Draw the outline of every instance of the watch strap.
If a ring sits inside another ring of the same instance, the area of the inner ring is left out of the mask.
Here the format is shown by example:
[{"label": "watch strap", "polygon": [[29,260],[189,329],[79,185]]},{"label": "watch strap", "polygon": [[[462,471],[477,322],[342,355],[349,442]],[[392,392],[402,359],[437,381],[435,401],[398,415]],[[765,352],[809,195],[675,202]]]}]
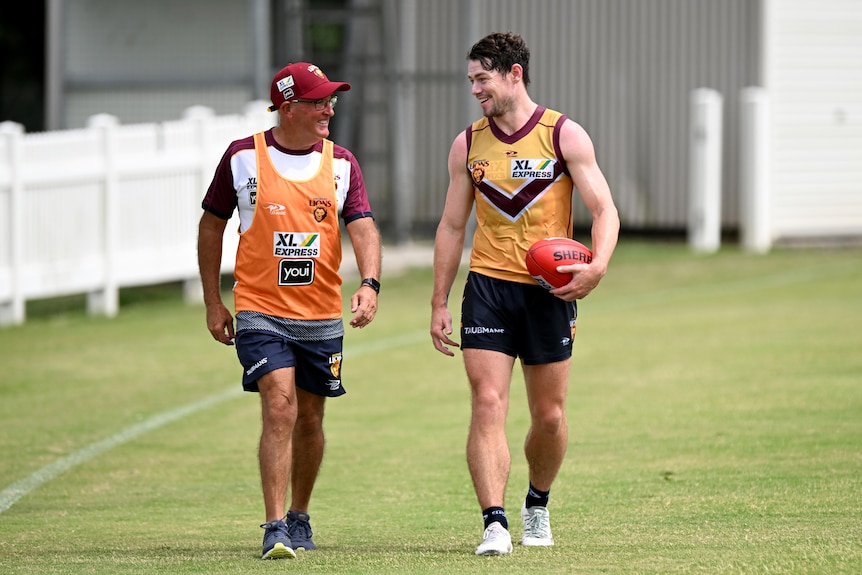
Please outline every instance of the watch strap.
[{"label": "watch strap", "polygon": [[360,286],[366,285],[372,288],[375,292],[379,294],[380,288],[380,282],[376,279],[371,277],[362,279]]}]

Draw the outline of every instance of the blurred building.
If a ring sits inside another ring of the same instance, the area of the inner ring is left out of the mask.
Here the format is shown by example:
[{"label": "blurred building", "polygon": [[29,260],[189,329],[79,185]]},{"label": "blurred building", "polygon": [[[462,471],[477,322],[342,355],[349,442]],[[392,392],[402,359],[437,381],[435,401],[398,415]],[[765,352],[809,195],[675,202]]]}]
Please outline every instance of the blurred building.
[{"label": "blurred building", "polygon": [[[589,130],[620,209],[624,229],[655,233],[681,232],[689,225],[691,93],[705,87],[721,96],[720,225],[725,232],[738,232],[749,188],[743,185],[745,160],[739,150],[752,154],[740,102],[744,88],[762,87],[769,112],[759,167],[767,192],[769,228],[772,241],[862,236],[862,2],[851,0],[491,0],[147,0],[48,0],[48,66],[46,72],[46,126],[50,129],[81,127],[92,114],[109,112],[125,123],[173,120],[192,104],[210,107],[218,114],[237,113],[247,102],[267,98],[271,75],[288,61],[312,60],[335,79],[350,81],[355,88],[340,101],[331,137],[351,148],[360,159],[381,229],[394,239],[431,238],[442,209],[447,180],[446,159],[453,137],[479,114],[465,78],[467,50],[488,31],[510,30],[523,35],[532,52],[530,93],[537,102],[563,111]],[[588,215],[579,209],[575,236],[584,238]]]}]

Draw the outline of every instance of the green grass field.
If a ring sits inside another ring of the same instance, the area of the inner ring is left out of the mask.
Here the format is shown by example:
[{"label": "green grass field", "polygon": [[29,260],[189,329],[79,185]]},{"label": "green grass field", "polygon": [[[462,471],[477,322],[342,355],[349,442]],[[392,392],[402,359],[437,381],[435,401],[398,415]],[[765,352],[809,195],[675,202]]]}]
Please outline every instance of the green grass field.
[{"label": "green grass field", "polygon": [[[239,391],[239,369],[233,349],[216,344],[205,329],[203,307],[182,304],[178,286],[164,286],[123,292],[121,314],[113,319],[87,317],[76,299],[31,304],[26,325],[0,330],[0,574],[165,574],[352,573],[367,574],[566,573],[862,574],[862,249],[778,249],[766,256],[748,255],[729,247],[714,255],[692,255],[684,245],[623,241],[599,290],[581,302],[569,401],[570,444],[567,459],[551,494],[551,511],[556,547],[527,549],[517,545],[509,557],[475,557],[483,526],[464,458],[470,399],[461,361],[434,352],[428,333],[431,271],[415,270],[384,279],[378,316],[373,326],[346,334],[344,373],[348,396],[328,402],[327,453],[310,512],[319,549],[289,561],[259,561],[263,514],[256,457],[259,426],[258,397]],[[520,534],[518,512],[528,483],[521,446],[528,422],[522,378],[515,374],[509,423],[513,464],[506,501],[516,540]],[[462,282],[460,277],[451,297],[455,318]]]}]

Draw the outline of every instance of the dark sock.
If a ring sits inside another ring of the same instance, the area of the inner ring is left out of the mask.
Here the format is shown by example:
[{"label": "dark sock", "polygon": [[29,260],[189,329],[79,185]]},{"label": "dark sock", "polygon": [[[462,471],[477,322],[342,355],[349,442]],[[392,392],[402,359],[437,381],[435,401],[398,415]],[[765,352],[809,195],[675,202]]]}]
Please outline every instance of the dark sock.
[{"label": "dark sock", "polygon": [[547,507],[549,500],[549,496],[550,490],[546,491],[541,491],[537,489],[531,484],[530,484],[525,501],[525,507],[529,508],[537,506]]},{"label": "dark sock", "polygon": [[484,527],[487,528],[492,522],[499,522],[504,528],[508,529],[508,522],[503,507],[490,507],[482,511],[483,513]]}]

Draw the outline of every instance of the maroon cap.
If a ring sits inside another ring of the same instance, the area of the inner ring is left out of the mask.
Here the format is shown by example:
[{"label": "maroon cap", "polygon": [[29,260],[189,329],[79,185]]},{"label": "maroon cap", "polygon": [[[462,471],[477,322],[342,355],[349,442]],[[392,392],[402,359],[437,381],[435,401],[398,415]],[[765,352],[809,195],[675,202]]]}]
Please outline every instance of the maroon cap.
[{"label": "maroon cap", "polygon": [[324,98],[338,91],[346,91],[351,89],[350,84],[345,82],[331,82],[322,71],[316,65],[305,62],[290,63],[283,68],[274,76],[271,86],[271,100],[273,105],[268,109],[275,112],[285,100],[306,99],[315,100]]}]

